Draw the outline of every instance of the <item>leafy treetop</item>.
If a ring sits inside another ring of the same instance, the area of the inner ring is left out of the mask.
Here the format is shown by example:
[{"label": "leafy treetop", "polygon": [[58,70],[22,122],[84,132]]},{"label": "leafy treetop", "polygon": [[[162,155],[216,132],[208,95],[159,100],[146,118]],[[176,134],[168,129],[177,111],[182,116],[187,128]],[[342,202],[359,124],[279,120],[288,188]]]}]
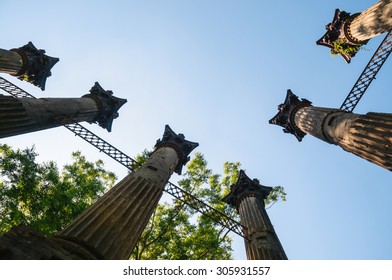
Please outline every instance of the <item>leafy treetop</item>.
[{"label": "leafy treetop", "polygon": [[84,210],[94,202],[107,190],[112,187],[116,178],[114,173],[106,171],[101,160],[90,162],[79,152],[72,153],[73,162],[64,166],[60,172],[55,162],[37,163],[37,154],[34,147],[14,150],[9,145],[0,145],[0,234],[5,233],[13,226],[23,223],[47,235],[53,235],[62,229],[80,214]]}]

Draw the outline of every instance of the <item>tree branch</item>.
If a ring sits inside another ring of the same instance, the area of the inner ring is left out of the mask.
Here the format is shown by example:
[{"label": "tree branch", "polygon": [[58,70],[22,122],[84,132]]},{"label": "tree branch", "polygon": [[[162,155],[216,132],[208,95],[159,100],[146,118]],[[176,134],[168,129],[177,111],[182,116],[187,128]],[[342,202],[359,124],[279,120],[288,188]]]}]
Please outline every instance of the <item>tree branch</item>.
[{"label": "tree branch", "polygon": [[[149,246],[154,243],[161,238],[168,232],[170,227],[169,224],[168,224],[159,235],[146,245]],[[175,208],[178,208],[176,212],[173,216],[168,218],[168,221],[171,221],[178,216],[181,210],[183,209],[184,203],[180,202],[182,203],[178,206],[176,204]]]},{"label": "tree branch", "polygon": [[[143,253],[149,245],[146,244],[149,236],[152,232],[155,226],[155,217],[157,209],[158,208],[156,208],[150,220],[150,225],[151,225],[149,230],[147,231],[146,232],[144,238],[137,243],[138,248],[140,244],[141,246],[140,251],[138,255],[138,259],[140,260]],[[141,245],[140,242],[144,243]]]}]

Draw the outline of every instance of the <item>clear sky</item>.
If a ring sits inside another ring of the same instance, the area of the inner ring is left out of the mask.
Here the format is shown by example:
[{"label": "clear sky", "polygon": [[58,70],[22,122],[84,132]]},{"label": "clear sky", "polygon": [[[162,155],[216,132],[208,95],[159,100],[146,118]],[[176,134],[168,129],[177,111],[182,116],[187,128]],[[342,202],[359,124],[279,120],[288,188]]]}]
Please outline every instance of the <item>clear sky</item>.
[{"label": "clear sky", "polygon": [[[335,7],[353,13],[362,11],[374,4],[377,0],[315,1],[306,0],[292,1],[211,0],[111,1],[49,1],[1,0],[0,7],[2,49],[9,49],[22,46],[31,40],[38,48],[45,49],[48,55],[60,58],[47,82],[45,92],[9,76],[1,75],[37,97],[79,97],[87,93],[96,81],[105,89],[129,101],[119,111],[120,117],[114,121],[111,134],[90,123],[84,125],[130,156],[134,156],[146,148],[151,148],[162,135],[165,124],[169,124],[173,130],[200,144],[196,151],[202,152],[215,172],[221,172],[224,161],[239,161],[249,177],[258,179],[265,186],[283,186],[287,193],[287,202],[276,204],[267,211],[289,259],[392,259],[392,178],[390,172],[311,136],[306,136],[300,144],[292,135],[284,134],[280,127],[268,124],[268,120],[276,114],[278,104],[282,103],[289,88],[296,94],[312,101],[315,106],[339,108],[384,36],[373,38],[349,65],[341,57],[330,57],[328,49],[314,44],[325,32],[324,26],[332,19]],[[125,168],[64,128],[57,128],[40,132],[2,139],[2,143],[22,148],[35,144],[41,161],[54,160],[61,165],[71,161],[71,151],[80,150],[91,160],[103,159],[107,168],[115,172],[120,178],[128,172]],[[387,61],[355,110],[356,113],[379,112],[391,112],[392,97],[390,81],[392,70],[391,61]],[[235,235],[234,254],[235,259],[246,259],[242,240]]]}]

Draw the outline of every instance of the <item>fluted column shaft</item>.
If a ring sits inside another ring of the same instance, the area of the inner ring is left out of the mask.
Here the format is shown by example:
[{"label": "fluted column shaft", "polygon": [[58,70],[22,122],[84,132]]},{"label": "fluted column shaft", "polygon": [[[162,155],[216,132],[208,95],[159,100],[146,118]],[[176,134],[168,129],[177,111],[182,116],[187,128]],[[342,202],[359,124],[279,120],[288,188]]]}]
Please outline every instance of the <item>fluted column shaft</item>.
[{"label": "fluted column shaft", "polygon": [[235,185],[231,186],[230,192],[223,200],[231,206],[236,208],[240,216],[241,222],[245,229],[245,245],[247,257],[248,260],[286,260],[287,257],[265,209],[265,205],[264,201],[268,196],[272,189],[272,188],[261,185],[257,179],[251,180],[242,169],[240,171],[239,177]]},{"label": "fluted column shaft", "polygon": [[363,158],[382,167],[392,171],[392,114],[376,113],[369,113],[365,115],[355,114],[335,109],[321,108],[310,106],[298,109],[295,114],[294,118],[295,124],[301,131],[312,135],[322,140],[332,144],[338,145],[345,150]]},{"label": "fluted column shaft", "polygon": [[41,99],[25,98],[16,98],[0,95],[0,138],[12,136],[46,129],[56,127],[62,125],[57,121],[60,121],[64,124],[72,122],[80,122],[85,121],[90,122],[94,122],[99,114],[100,110],[96,101],[91,98],[45,98]]},{"label": "fluted column shaft", "polygon": [[247,259],[252,260],[278,260],[287,259],[282,246],[277,236],[265,209],[263,200],[255,196],[247,196],[242,199],[239,205],[238,209],[242,224],[247,228],[247,236],[249,240],[245,240]]},{"label": "fluted column shaft", "polygon": [[22,58],[18,53],[2,49],[0,49],[0,72],[9,74],[15,76],[19,75],[22,72],[24,72],[23,62]]},{"label": "fluted column shaft", "polygon": [[178,163],[178,156],[175,150],[169,147],[164,147],[157,150],[151,157],[143,167],[127,176],[117,184],[91,207],[80,216],[70,225],[60,233],[60,236],[67,238],[75,238],[83,241],[92,246],[107,259],[127,259],[132,251],[155,209],[158,202],[161,196],[165,185]]},{"label": "fluted column shaft", "polygon": [[106,259],[128,259],[155,209],[162,194],[164,188],[173,172],[181,173],[181,168],[189,159],[188,155],[198,144],[185,140],[184,135],[174,133],[167,124],[162,140],[157,140],[156,150],[142,167],[136,171],[131,173],[117,184],[93,205],[82,214],[60,233],[59,237],[88,245],[93,248]]},{"label": "fluted column shaft", "polygon": [[9,96],[0,95],[0,138],[12,136],[46,129],[56,127],[61,125],[85,121],[91,123],[96,122],[102,127],[106,129],[110,132],[113,120],[118,117],[118,111],[121,106],[126,103],[126,100],[115,97],[111,91],[106,91],[96,82],[94,86],[90,89],[90,93],[80,98],[44,98],[40,99],[30,98],[16,98]]},{"label": "fluted column shaft", "polygon": [[377,3],[368,9],[364,11],[350,21],[348,23],[347,30],[350,35],[352,41],[366,41],[374,37],[382,34],[391,30],[392,30],[392,0],[382,0]]}]

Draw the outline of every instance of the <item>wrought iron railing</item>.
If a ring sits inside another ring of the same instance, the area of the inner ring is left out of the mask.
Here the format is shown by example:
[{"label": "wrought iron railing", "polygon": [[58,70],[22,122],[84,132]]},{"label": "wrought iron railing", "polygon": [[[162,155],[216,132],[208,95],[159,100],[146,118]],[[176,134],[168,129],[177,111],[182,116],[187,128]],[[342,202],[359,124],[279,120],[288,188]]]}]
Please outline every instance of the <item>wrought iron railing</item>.
[{"label": "wrought iron railing", "polygon": [[371,83],[392,51],[392,30],[386,36],[378,48],[360,76],[354,85],[352,89],[344,101],[340,108],[340,109],[345,111],[352,112],[357,105]]}]

